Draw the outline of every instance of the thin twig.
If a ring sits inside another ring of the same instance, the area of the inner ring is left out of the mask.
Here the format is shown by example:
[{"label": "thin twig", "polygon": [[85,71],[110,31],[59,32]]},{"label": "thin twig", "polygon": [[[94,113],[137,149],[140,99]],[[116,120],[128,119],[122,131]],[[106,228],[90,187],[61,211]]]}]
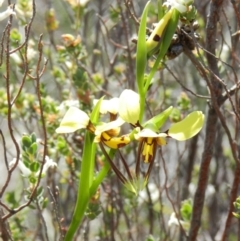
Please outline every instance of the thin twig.
[{"label": "thin twig", "polygon": [[[58,227],[60,234],[59,241],[62,241],[64,238],[64,234],[62,229],[59,215],[59,211],[58,202],[56,198],[54,196],[49,186],[47,188],[50,196],[51,196],[53,202],[52,202],[54,207],[53,209],[55,216],[58,226]],[[56,193],[57,197],[59,195],[58,192]]]}]

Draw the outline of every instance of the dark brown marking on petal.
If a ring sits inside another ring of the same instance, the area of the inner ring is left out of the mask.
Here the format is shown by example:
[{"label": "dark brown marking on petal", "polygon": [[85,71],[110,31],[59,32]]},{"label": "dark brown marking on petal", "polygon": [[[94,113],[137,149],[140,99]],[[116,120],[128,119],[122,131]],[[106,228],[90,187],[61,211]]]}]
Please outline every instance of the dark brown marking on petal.
[{"label": "dark brown marking on petal", "polygon": [[147,139],[145,143],[150,146],[152,146],[153,142],[154,144],[154,139],[150,139],[148,143],[148,141]]},{"label": "dark brown marking on petal", "polygon": [[159,42],[160,42],[161,38],[157,33],[153,38],[154,41]]},{"label": "dark brown marking on petal", "polygon": [[120,143],[117,145],[118,147],[119,148],[126,146],[126,144],[124,143]]},{"label": "dark brown marking on petal", "polygon": [[101,140],[104,142],[110,141],[111,139],[112,138],[107,139],[103,137],[105,136],[101,135]]}]

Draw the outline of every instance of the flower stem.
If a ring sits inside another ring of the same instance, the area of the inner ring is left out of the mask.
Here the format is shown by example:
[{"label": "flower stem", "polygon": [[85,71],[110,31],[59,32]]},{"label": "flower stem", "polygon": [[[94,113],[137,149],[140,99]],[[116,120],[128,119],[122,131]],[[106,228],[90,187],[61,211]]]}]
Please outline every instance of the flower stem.
[{"label": "flower stem", "polygon": [[93,175],[93,168],[95,159],[96,145],[93,141],[94,137],[91,133],[87,132],[86,131],[85,138],[85,143],[83,151],[81,170],[81,175],[79,183],[77,200],[72,220],[64,240],[66,241],[73,240],[74,236],[74,235],[79,227],[82,220],[90,198],[90,186],[92,185]]}]

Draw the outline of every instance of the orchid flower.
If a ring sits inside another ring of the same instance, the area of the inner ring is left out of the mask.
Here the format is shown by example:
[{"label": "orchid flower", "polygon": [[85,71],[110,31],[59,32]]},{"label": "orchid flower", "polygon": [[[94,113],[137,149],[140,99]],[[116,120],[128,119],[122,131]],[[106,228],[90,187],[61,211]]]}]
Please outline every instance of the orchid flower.
[{"label": "orchid flower", "polygon": [[144,128],[135,135],[135,139],[143,141],[142,154],[145,163],[149,163],[153,161],[155,154],[157,146],[157,145],[162,146],[162,145],[166,145],[166,141],[165,138],[170,137],[179,141],[183,141],[191,138],[197,134],[198,134],[200,130],[201,130],[204,123],[204,116],[202,112],[201,111],[197,111],[190,113],[186,118],[179,122],[174,124],[170,127],[168,131],[162,133],[158,133],[148,127]]},{"label": "orchid flower", "polygon": [[95,134],[96,135],[94,141],[94,142],[98,143],[102,141],[104,144],[113,149],[117,149],[126,145],[130,142],[130,139],[128,135],[125,135],[118,137],[120,130],[120,126],[125,123],[123,122],[125,121],[120,118],[119,118],[114,121],[108,123],[104,123],[96,127]]}]

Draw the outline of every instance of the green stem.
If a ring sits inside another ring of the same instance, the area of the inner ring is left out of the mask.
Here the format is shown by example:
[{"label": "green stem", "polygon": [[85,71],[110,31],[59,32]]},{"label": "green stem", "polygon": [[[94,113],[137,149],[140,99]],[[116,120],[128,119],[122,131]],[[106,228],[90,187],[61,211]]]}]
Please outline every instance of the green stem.
[{"label": "green stem", "polygon": [[147,18],[148,10],[150,5],[150,1],[148,1],[144,9],[141,19],[138,35],[137,49],[136,58],[136,76],[138,87],[138,91],[140,98],[140,112],[139,121],[141,124],[144,115],[146,91],[144,91],[144,86],[145,78],[144,80],[145,71],[147,63],[147,57],[146,36],[146,32]]},{"label": "green stem", "polygon": [[[111,168],[109,162],[106,160],[104,161],[104,165],[94,180],[91,187],[90,188],[90,197],[94,195],[96,192],[99,186],[103,180],[106,176],[110,169]],[[111,159],[114,157],[116,150],[112,149],[111,149],[108,154]],[[106,159],[106,157],[104,158]]]},{"label": "green stem", "polygon": [[91,183],[93,179],[93,169],[95,158],[96,145],[93,141],[94,137],[91,133],[87,132],[86,131],[85,138],[85,143],[83,151],[81,170],[81,174],[79,183],[77,200],[72,220],[64,240],[67,241],[73,240],[74,235],[79,227],[82,220],[90,198],[90,187],[92,183]]},{"label": "green stem", "polygon": [[140,110],[139,121],[141,125],[143,121],[143,119],[145,108],[145,104],[146,92],[142,92],[144,93],[140,94]]}]

